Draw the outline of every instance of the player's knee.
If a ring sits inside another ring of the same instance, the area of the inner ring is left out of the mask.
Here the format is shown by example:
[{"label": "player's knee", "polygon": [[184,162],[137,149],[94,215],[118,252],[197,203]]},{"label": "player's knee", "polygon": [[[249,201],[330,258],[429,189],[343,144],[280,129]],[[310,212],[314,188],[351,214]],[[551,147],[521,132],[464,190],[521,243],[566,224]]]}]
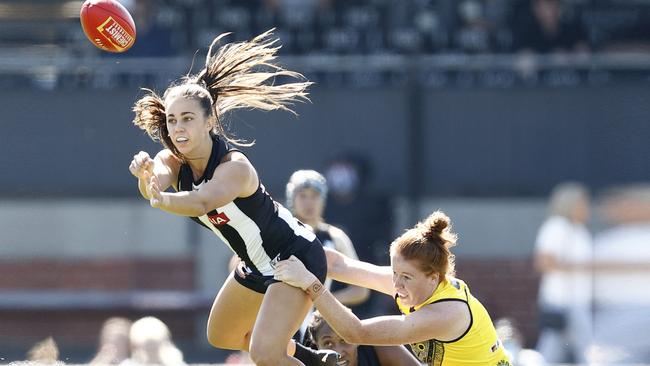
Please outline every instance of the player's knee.
[{"label": "player's knee", "polygon": [[251,359],[256,365],[261,366],[275,366],[282,363],[282,360],[287,357],[286,354],[286,349],[276,349],[263,344],[251,344],[250,355]]}]

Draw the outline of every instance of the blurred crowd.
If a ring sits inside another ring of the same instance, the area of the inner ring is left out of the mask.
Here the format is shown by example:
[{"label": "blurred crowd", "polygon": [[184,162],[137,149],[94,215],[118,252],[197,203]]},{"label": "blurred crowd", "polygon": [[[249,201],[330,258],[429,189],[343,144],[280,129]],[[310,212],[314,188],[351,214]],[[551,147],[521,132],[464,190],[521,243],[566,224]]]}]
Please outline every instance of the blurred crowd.
[{"label": "blurred crowd", "polygon": [[[588,60],[588,55],[644,55],[650,48],[650,3],[643,1],[617,0],[363,0],[347,1],[325,0],[122,0],[133,16],[137,29],[136,42],[130,50],[116,55],[100,51],[89,43],[79,25],[79,9],[70,2],[31,2],[11,0],[0,11],[0,21],[4,30],[0,33],[0,84],[10,88],[33,84],[46,89],[64,86],[107,88],[124,84],[130,87],[142,84],[168,83],[168,76],[151,70],[151,63],[127,67],[107,62],[103,73],[95,74],[87,62],[102,60],[202,55],[215,35],[232,31],[230,40],[241,41],[273,28],[282,45],[281,56],[311,56],[316,58],[313,72],[304,72],[309,79],[323,85],[345,84],[367,86],[404,83],[407,65],[388,67],[393,64],[386,58],[398,55],[439,55],[453,57],[468,55],[517,55],[517,65],[506,67],[534,75],[536,64],[531,55],[552,55],[555,63],[570,60]],[[325,56],[374,56],[384,68],[359,69],[329,70],[319,57]],[[504,73],[503,65],[481,77],[507,87],[517,75]],[[426,71],[419,79],[424,83],[440,84],[440,73]],[[573,72],[549,76],[570,82],[583,77]],[[584,77],[588,81],[610,80],[609,74],[601,72]],[[34,62],[33,68],[14,69],[17,61],[21,66]],[[37,60],[51,59],[46,68]],[[22,75],[29,70],[37,75]],[[637,62],[626,67],[639,67]]]},{"label": "blurred crowd", "polygon": [[363,0],[347,1],[325,0],[265,0],[245,1],[229,0],[207,1],[195,0],[175,1],[129,0],[125,2],[134,12],[138,26],[138,42],[130,55],[152,55],[173,54],[206,46],[216,33],[233,32],[236,39],[247,39],[275,26],[283,46],[281,54],[376,54],[499,53],[534,52],[541,53],[603,51],[620,50],[637,51],[650,49],[650,4],[640,2],[544,0],[408,0]]},{"label": "blurred crowd", "polygon": [[[185,365],[182,353],[172,340],[170,330],[164,322],[154,316],[148,316],[132,321],[123,317],[111,317],[104,322],[99,333],[99,340],[96,353],[93,358],[87,361],[88,365],[116,365],[129,366],[152,365],[180,366]],[[15,362],[10,365],[65,365],[60,359],[58,346],[53,338],[49,337],[33,346],[28,352],[26,361]]]},{"label": "blurred crowd", "polygon": [[650,296],[647,291],[647,284],[650,278],[650,187],[646,184],[613,189],[599,196],[597,208],[598,215],[604,222],[606,228],[593,236],[588,229],[593,210],[589,192],[585,186],[577,183],[564,183],[556,187],[550,198],[548,219],[541,226],[536,242],[535,265],[542,275],[539,293],[539,336],[537,347],[546,360],[553,363],[597,363],[604,364],[645,363],[650,362],[650,342],[647,337],[639,337],[650,324],[650,318],[644,315],[650,306]]},{"label": "blurred crowd", "polygon": [[[641,1],[541,0],[361,0],[348,1],[326,0],[166,0],[122,0],[123,4],[130,10],[137,25],[137,42],[127,56],[161,56],[172,55],[205,47],[216,33],[231,31],[236,39],[246,39],[275,26],[282,41],[284,54],[366,54],[511,53],[530,51],[542,53],[563,52],[648,51],[650,43],[650,4]],[[11,1],[22,6],[20,16],[14,15],[10,7],[0,17],[7,27],[0,37],[0,45],[11,46],[23,44],[59,44],[77,52],[97,51],[87,47],[73,9],[49,4],[49,23],[59,20],[61,24],[47,32],[30,31],[30,24],[36,28],[46,9],[29,10],[29,2]]]}]

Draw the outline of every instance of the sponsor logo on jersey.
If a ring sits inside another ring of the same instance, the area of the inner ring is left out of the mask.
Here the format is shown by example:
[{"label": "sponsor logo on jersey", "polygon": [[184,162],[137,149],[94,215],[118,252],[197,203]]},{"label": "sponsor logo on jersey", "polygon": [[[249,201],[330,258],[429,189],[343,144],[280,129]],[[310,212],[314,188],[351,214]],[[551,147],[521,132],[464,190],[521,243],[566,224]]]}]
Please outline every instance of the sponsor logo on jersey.
[{"label": "sponsor logo on jersey", "polygon": [[214,212],[215,213],[210,213],[208,214],[208,218],[211,223],[216,226],[219,226],[227,224],[230,220],[228,216],[224,213]]}]

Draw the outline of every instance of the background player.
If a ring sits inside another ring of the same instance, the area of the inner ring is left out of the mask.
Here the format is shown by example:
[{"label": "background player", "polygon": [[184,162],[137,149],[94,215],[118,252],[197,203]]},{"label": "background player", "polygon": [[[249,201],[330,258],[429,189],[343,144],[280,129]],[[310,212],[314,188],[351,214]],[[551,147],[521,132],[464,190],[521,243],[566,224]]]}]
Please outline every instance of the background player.
[{"label": "background player", "polygon": [[308,328],[308,334],[311,342],[319,349],[330,349],[335,351],[341,355],[339,365],[352,366],[419,366],[421,365],[415,357],[403,346],[378,346],[360,345],[348,343],[341,337],[333,331],[330,325],[325,321],[320,313],[316,311],[311,318]]}]

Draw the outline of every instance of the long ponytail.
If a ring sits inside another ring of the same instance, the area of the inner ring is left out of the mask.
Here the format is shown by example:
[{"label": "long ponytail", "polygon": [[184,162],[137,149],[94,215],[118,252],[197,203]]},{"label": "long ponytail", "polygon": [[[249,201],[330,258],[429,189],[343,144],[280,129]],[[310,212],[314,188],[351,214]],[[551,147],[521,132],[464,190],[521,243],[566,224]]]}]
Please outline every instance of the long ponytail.
[{"label": "long ponytail", "polygon": [[[307,89],[312,83],[306,80],[302,74],[288,70],[274,63],[279,49],[278,39],[271,39],[273,28],[255,37],[249,41],[234,43],[228,43],[215,50],[220,41],[230,33],[225,33],[216,37],[211,44],[207,53],[205,66],[198,74],[185,77],[177,84],[168,87],[162,98],[152,91],[147,89],[148,94],[136,102],[133,109],[135,113],[134,124],[147,132],[152,139],[160,141],[180,159],[185,160],[169,138],[166,126],[165,101],[172,95],[180,95],[184,97],[197,99],[204,108],[207,116],[215,116],[217,121],[214,127],[214,132],[235,145],[246,146],[253,145],[229,135],[224,127],[223,115],[238,109],[256,109],[267,111],[280,109],[296,114],[290,107],[296,102],[309,101]],[[299,81],[275,84],[277,78],[297,78]]]}]

